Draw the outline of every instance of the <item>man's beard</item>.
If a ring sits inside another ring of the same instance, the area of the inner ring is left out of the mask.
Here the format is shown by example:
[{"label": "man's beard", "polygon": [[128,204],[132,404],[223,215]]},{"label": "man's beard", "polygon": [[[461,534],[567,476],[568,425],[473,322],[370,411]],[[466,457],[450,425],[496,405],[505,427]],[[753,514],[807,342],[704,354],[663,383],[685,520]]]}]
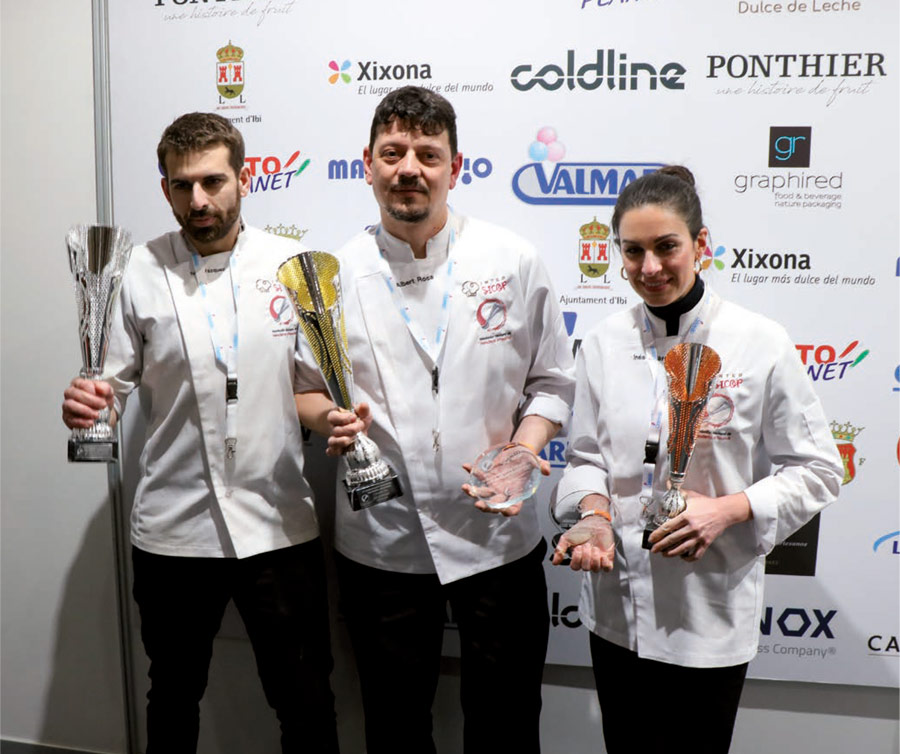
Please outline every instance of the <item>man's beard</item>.
[{"label": "man's beard", "polygon": [[[428,206],[418,208],[404,205],[403,203],[397,204],[389,202],[386,208],[387,213],[394,219],[402,222],[413,223],[421,222],[427,219],[430,213],[430,207]],[[419,185],[417,180],[413,179],[408,182],[401,180],[396,188],[401,189],[417,189],[427,198],[430,194],[424,186]],[[389,193],[393,194],[393,190]]]},{"label": "man's beard", "polygon": [[[208,244],[218,241],[227,236],[240,216],[240,202],[239,198],[234,207],[224,214],[220,212],[208,209],[201,212],[190,212],[186,218],[177,214],[175,216],[179,224],[191,239],[202,244]],[[202,227],[193,226],[189,221],[212,216],[216,221],[210,225]]]}]

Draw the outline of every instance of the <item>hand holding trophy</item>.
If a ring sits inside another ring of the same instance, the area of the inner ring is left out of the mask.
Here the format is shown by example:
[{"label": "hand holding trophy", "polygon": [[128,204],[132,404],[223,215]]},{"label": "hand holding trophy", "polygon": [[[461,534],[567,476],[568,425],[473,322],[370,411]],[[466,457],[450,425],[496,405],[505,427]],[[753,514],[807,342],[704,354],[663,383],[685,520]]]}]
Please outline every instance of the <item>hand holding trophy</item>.
[{"label": "hand holding trophy", "polygon": [[484,503],[490,511],[502,511],[532,496],[539,486],[541,475],[540,460],[528,446],[516,441],[494,446],[483,453],[473,462],[467,485],[467,493]]},{"label": "hand holding trophy", "polygon": [[668,379],[669,403],[669,431],[667,447],[669,458],[669,488],[661,499],[654,500],[645,515],[647,521],[643,538],[643,547],[650,550],[649,536],[653,531],[684,511],[687,504],[681,489],[694,446],[701,419],[711,392],[713,382],[721,367],[721,358],[712,348],[698,343],[681,343],[672,348],[665,357],[664,364]]},{"label": "hand holding trophy", "polygon": [[[106,359],[113,308],[120,290],[124,273],[132,248],[130,234],[122,228],[97,225],[75,225],[66,236],[70,268],[74,277],[83,367],[80,374],[84,379],[100,380]],[[110,412],[108,408],[101,411],[92,428],[72,430],[68,444],[68,461],[112,462],[118,459],[118,446],[115,434],[109,422]]]},{"label": "hand holding trophy", "polygon": [[[325,380],[332,400],[342,409],[353,412],[352,367],[349,357],[343,317],[339,273],[340,265],[337,257],[322,251],[305,251],[285,261],[279,268],[277,274],[278,279],[288,292],[296,311],[303,331]],[[352,446],[342,455],[347,467],[344,482],[352,510],[359,510],[401,496],[402,490],[397,475],[383,459],[377,445],[364,434],[357,434]]]}]

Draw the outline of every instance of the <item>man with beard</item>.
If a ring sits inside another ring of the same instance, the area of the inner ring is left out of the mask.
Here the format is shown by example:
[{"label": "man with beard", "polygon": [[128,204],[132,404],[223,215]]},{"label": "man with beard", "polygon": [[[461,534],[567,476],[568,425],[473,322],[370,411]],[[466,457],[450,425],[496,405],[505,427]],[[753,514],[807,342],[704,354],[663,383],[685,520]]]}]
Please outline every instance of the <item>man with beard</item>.
[{"label": "man with beard", "polygon": [[[380,222],[354,238],[339,252],[348,343],[359,404],[355,413],[331,411],[330,453],[341,449],[364,425],[401,481],[403,496],[354,512],[341,485],[337,491],[336,548],[342,602],[360,674],[368,754],[426,754],[433,752],[431,708],[437,685],[447,602],[460,632],[464,752],[538,753],[542,674],[550,626],[542,560],[546,550],[533,500],[517,504],[496,515],[461,489],[467,478],[462,467],[490,446],[511,443],[540,451],[567,420],[574,390],[572,358],[551,283],[534,246],[510,231],[451,211],[446,196],[456,183],[464,160],[457,150],[455,113],[448,100],[423,87],[403,87],[388,94],[376,109],[364,158],[365,174],[380,209]],[[499,712],[513,709],[514,721]]]},{"label": "man with beard", "polygon": [[306,371],[295,357],[296,319],[285,319],[274,274],[279,264],[302,249],[299,244],[244,225],[240,218],[241,201],[251,189],[241,134],[225,119],[214,114],[194,113],[179,117],[165,130],[157,150],[164,194],[181,228],[133,250],[120,295],[120,309],[111,334],[105,382],[76,378],[64,393],[63,420],[70,428],[91,426],[102,408],[110,408],[114,419],[122,414],[128,394],[141,385],[149,398],[149,416],[132,516],[134,595],[141,614],[141,636],[150,661],[151,686],[147,706],[148,753],[195,752],[199,728],[199,702],[205,690],[213,643],[228,601],[233,599],[247,629],[266,697],[281,723],[283,752],[334,752],[338,751],[333,697],[330,687],[331,657],[323,555],[309,486],[302,476],[302,435],[297,418],[326,435],[330,428],[325,416],[333,404],[323,392],[307,392],[322,384],[316,370]]}]

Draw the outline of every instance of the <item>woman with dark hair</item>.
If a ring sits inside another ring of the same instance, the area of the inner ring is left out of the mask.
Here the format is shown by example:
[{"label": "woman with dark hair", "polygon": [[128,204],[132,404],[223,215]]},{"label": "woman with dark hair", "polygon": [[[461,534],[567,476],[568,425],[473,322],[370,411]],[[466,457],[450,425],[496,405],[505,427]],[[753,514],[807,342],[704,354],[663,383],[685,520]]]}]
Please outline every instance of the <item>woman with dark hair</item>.
[{"label": "woman with dark hair", "polygon": [[[757,651],[766,554],[837,497],[843,468],[819,401],[785,330],[777,323],[718,298],[698,275],[709,236],[690,170],[673,165],[630,183],[621,193],[610,224],[623,259],[622,273],[643,302],[604,321],[586,336],[577,357],[577,389],[569,441],[569,463],[555,495],[557,516],[566,510],[578,522],[561,537],[552,562],[562,564],[568,552],[572,569],[586,571],[580,604],[581,617],[588,629],[607,752],[728,752],[747,665]],[[665,492],[667,476],[668,392],[662,359],[677,343],[700,343],[714,350],[721,360],[684,483],[687,509],[667,520],[643,542],[649,512]]]}]

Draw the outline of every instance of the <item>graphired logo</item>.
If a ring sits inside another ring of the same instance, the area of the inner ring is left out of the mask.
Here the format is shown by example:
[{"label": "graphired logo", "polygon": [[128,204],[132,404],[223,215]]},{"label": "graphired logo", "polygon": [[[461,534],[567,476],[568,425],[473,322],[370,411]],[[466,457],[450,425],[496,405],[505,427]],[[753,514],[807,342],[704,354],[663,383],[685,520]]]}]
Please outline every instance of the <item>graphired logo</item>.
[{"label": "graphired logo", "polygon": [[244,50],[236,45],[229,40],[228,44],[218,49],[216,53],[217,60],[216,65],[216,85],[220,98],[220,103],[231,102],[238,102],[242,107],[245,101],[242,95],[245,85],[246,64],[244,60]]},{"label": "graphired logo", "polygon": [[770,130],[768,167],[810,167],[811,135],[811,127],[778,127],[772,126]]},{"label": "graphired logo", "polygon": [[[856,477],[856,449],[853,443],[856,437],[864,428],[855,426],[849,423],[841,424],[831,421],[831,431],[843,463],[844,469],[843,485],[850,483]],[[865,459],[860,457],[859,464],[864,463]]]},{"label": "graphired logo", "polygon": [[596,216],[592,220],[579,228],[580,238],[578,244],[578,260],[579,268],[584,276],[591,278],[598,278],[604,275],[610,267],[609,254],[609,240],[610,230],[609,226],[598,222]]},{"label": "graphired logo", "polygon": [[331,72],[328,78],[329,84],[336,84],[339,80],[346,84],[350,83],[352,79],[351,75],[347,72],[352,65],[350,60],[345,60],[339,64],[336,60],[332,60],[327,64]]}]

